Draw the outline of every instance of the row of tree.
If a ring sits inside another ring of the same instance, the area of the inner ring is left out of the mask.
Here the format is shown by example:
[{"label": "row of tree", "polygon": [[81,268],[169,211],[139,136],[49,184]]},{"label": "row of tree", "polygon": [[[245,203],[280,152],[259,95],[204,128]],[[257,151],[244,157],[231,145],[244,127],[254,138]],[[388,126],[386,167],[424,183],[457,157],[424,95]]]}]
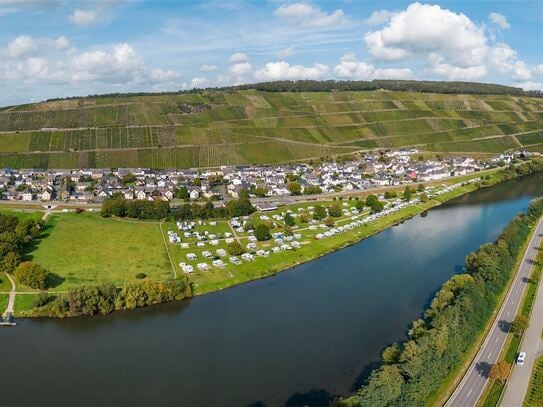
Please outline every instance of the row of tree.
[{"label": "row of tree", "polygon": [[324,81],[308,80],[304,80],[290,81],[280,81],[266,82],[236,86],[232,89],[253,89],[261,91],[278,92],[320,92],[343,91],[364,91],[379,90],[419,92],[429,93],[462,94],[498,94],[522,96],[543,96],[542,92],[534,91],[525,91],[520,88],[496,84],[469,82],[427,81],[403,80],[383,80],[361,81],[344,81],[328,80]]},{"label": "row of tree", "polygon": [[167,201],[126,200],[121,194],[116,194],[102,203],[101,214],[104,217],[114,216],[119,217],[125,217],[144,220],[159,220],[169,218],[179,220],[212,219],[243,216],[249,215],[256,210],[247,198],[243,198],[231,200],[223,207],[215,207],[211,201],[207,201],[203,204],[187,203],[178,207],[171,207]]},{"label": "row of tree", "polygon": [[402,343],[397,343],[385,349],[382,355],[382,366],[371,374],[367,382],[356,395],[338,402],[340,405],[355,406],[422,406],[428,398],[437,392],[452,372],[458,371],[467,353],[488,322],[509,279],[515,266],[515,262],[535,223],[543,214],[543,199],[532,202],[526,213],[518,216],[508,225],[494,243],[481,246],[476,252],[470,254],[466,260],[464,274],[456,275],[444,284],[433,300],[421,319],[415,321],[409,331],[409,340]]},{"label": "row of tree", "polygon": [[75,288],[56,297],[48,297],[38,298],[39,302],[34,305],[38,306],[31,311],[33,317],[56,317],[61,318],[65,317],[86,316],[111,313],[115,310],[131,310],[139,307],[166,302],[179,301],[192,296],[192,289],[187,280],[170,280],[162,282],[147,281],[140,283],[128,284],[118,289],[112,284],[104,284],[93,286],[86,286]]}]

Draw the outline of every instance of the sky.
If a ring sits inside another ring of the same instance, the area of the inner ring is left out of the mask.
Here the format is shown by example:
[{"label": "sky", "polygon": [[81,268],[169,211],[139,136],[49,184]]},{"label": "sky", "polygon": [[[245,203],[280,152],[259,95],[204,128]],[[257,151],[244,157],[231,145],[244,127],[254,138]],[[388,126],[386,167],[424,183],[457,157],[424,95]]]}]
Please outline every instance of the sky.
[{"label": "sky", "polygon": [[111,0],[0,0],[0,106],[44,100],[48,98],[119,92],[162,91],[231,85],[276,80],[316,79],[359,80],[384,79],[452,80],[491,82],[531,89],[543,89],[543,1],[442,1],[429,3],[408,1],[349,1],[211,0],[207,1]]}]

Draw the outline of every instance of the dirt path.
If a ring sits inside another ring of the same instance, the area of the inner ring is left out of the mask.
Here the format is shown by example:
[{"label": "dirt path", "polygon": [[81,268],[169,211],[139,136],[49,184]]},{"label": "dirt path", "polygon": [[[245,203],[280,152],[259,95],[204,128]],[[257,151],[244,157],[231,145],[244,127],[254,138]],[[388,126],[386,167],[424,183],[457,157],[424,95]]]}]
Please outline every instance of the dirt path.
[{"label": "dirt path", "polygon": [[16,294],[16,287],[15,282],[11,276],[7,273],[4,273],[6,276],[10,281],[12,287],[10,292],[9,294],[9,298],[7,307],[3,315],[12,314],[13,314],[14,310],[14,306]]}]

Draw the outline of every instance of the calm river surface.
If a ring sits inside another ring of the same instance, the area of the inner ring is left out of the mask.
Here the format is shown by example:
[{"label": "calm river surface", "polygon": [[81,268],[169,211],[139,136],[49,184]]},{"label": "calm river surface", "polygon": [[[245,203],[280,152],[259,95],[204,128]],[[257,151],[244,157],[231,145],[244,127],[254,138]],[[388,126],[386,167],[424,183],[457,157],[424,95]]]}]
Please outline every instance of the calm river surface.
[{"label": "calm river surface", "polygon": [[439,286],[453,274],[461,271],[464,257],[481,244],[494,239],[515,214],[525,209],[531,197],[543,194],[543,175],[539,174],[467,195],[355,245],[275,276],[178,304],[168,304],[132,312],[118,313],[109,316],[66,320],[20,320],[16,328],[0,329],[0,405],[132,406],[143,405],[188,406],[242,406],[258,402],[267,406],[317,404],[328,396],[349,393],[379,355],[381,350],[392,342],[404,339],[409,322],[418,318]]}]

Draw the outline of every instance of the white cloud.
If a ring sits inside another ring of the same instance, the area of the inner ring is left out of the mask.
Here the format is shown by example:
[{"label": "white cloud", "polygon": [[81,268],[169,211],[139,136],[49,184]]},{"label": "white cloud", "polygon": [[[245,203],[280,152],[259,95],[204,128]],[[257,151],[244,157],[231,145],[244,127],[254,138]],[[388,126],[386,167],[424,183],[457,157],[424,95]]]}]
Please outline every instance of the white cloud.
[{"label": "white cloud", "polygon": [[380,30],[369,32],[363,37],[371,55],[377,60],[392,61],[397,61],[436,54],[442,55],[453,64],[463,66],[473,66],[481,63],[487,49],[484,27],[476,26],[465,14],[458,14],[442,8],[436,5],[428,5],[417,3],[413,3],[404,10],[394,15],[387,26]]},{"label": "white cloud", "polygon": [[333,12],[329,14],[322,11],[319,7],[309,4],[299,2],[281,6],[274,11],[274,13],[277,17],[282,18],[306,28],[321,28],[335,26],[340,26],[346,23],[346,19],[344,13],[341,9],[337,9]]},{"label": "white cloud", "polygon": [[535,67],[534,68],[534,72],[537,74],[542,74],[543,76],[543,64],[540,64]]},{"label": "white cloud", "polygon": [[498,25],[500,28],[505,29],[509,29],[510,25],[506,18],[503,14],[495,12],[491,12],[489,16],[490,21],[494,24]]},{"label": "white cloud", "polygon": [[329,70],[328,66],[317,63],[310,67],[299,65],[290,65],[289,63],[282,61],[277,62],[271,62],[266,64],[265,67],[255,72],[254,77],[258,80],[266,81],[279,80],[317,79],[322,78],[328,74]]},{"label": "white cloud", "polygon": [[75,9],[71,16],[70,14],[69,20],[74,24],[81,26],[95,24],[97,15],[95,11],[87,10]]},{"label": "white cloud", "polygon": [[487,69],[485,65],[464,66],[464,67],[451,64],[445,61],[445,59],[441,56],[433,54],[430,58],[430,63],[429,67],[425,69],[426,72],[444,77],[449,80],[472,80],[484,77],[487,73]]},{"label": "white cloud", "polygon": [[75,57],[70,61],[71,79],[77,81],[85,81],[89,80],[100,81],[111,83],[119,83],[137,80],[141,75],[144,69],[144,65],[142,57],[136,53],[132,47],[125,43],[122,43],[115,46],[112,52],[99,51],[85,52]]},{"label": "white cloud", "polygon": [[18,59],[27,57],[38,54],[39,48],[35,40],[30,37],[25,35],[21,35],[9,43],[7,47],[7,53],[10,58]]},{"label": "white cloud", "polygon": [[392,17],[398,13],[396,12],[395,12],[387,10],[375,10],[365,22],[371,25],[380,25],[386,23],[391,20]]},{"label": "white cloud", "polygon": [[203,88],[208,86],[210,82],[208,78],[202,77],[193,77],[191,81],[191,88]]},{"label": "white cloud", "polygon": [[249,62],[249,58],[245,53],[239,52],[235,52],[237,53],[232,54],[229,59],[228,62],[230,64],[235,64],[240,63]]},{"label": "white cloud", "polygon": [[21,61],[11,61],[6,63],[3,68],[4,68],[3,77],[8,80],[23,80],[29,82],[34,82],[38,80],[46,79],[48,76],[48,64],[45,58],[39,57],[31,57]]},{"label": "white cloud", "polygon": [[200,67],[200,71],[205,72],[211,72],[216,70],[219,68],[215,65],[209,65],[205,64]]},{"label": "white cloud", "polygon": [[516,80],[529,81],[527,80],[531,79],[532,73],[530,68],[522,61],[516,61],[514,67],[513,74],[513,78]]},{"label": "white cloud", "polygon": [[354,53],[349,53],[342,57],[339,64],[334,67],[334,71],[338,77],[346,79],[364,80],[367,79],[410,79],[414,77],[413,72],[408,68],[385,68],[387,69],[376,68],[372,65],[365,62],[359,61]]},{"label": "white cloud", "polygon": [[526,82],[516,84],[516,86],[520,87],[525,90],[543,90],[543,83],[528,81]]},{"label": "white cloud", "polygon": [[286,58],[293,55],[295,52],[295,51],[294,47],[288,47],[281,50],[276,54],[278,58]]},{"label": "white cloud", "polygon": [[491,65],[501,73],[505,73],[509,72],[513,69],[515,61],[517,58],[517,52],[511,48],[508,44],[502,43],[497,43],[491,48],[489,56],[489,61]]},{"label": "white cloud", "polygon": [[171,70],[155,69],[153,69],[149,74],[149,79],[154,82],[167,82],[175,80],[179,78],[179,74]]},{"label": "white cloud", "polygon": [[239,77],[243,76],[249,73],[252,69],[252,65],[248,62],[244,62],[240,63],[237,63],[232,65],[229,69],[229,73],[234,76]]}]

